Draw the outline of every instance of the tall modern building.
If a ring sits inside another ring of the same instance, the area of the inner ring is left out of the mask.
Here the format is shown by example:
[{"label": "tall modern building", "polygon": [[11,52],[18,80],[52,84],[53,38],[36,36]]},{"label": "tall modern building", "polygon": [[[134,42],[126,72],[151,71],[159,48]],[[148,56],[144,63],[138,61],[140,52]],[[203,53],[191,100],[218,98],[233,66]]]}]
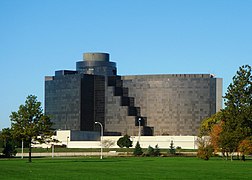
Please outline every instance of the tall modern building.
[{"label": "tall modern building", "polygon": [[54,76],[45,76],[45,113],[51,116],[55,129],[62,129],[82,131],[96,131],[100,128],[95,125],[95,120],[103,124],[105,135],[121,135],[125,134],[132,135],[138,135],[140,126],[142,135],[197,135],[199,126],[203,119],[210,116],[220,110],[222,105],[222,78],[216,78],[210,74],[174,74],[121,76],[117,75],[116,63],[110,61],[108,53],[84,53],[82,61],[76,62],[76,71],[64,70],[56,71]]}]

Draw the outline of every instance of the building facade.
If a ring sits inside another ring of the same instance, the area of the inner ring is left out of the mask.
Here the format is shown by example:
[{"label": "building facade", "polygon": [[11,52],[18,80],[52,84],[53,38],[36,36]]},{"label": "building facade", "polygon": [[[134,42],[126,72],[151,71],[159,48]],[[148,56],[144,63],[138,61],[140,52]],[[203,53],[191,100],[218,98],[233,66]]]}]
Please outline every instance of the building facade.
[{"label": "building facade", "polygon": [[199,126],[203,119],[210,116],[220,110],[222,105],[222,79],[213,76],[209,74],[173,74],[151,75],[119,76],[117,74],[116,63],[109,61],[109,54],[105,53],[84,53],[83,60],[76,63],[76,71],[72,71],[66,70],[56,71],[54,76],[47,76],[45,79],[45,113],[51,116],[55,129],[85,131],[98,131],[100,127],[95,126],[96,121],[101,122],[103,126],[105,135],[122,135],[127,134],[133,136],[138,135],[140,129],[141,135],[197,135]]}]

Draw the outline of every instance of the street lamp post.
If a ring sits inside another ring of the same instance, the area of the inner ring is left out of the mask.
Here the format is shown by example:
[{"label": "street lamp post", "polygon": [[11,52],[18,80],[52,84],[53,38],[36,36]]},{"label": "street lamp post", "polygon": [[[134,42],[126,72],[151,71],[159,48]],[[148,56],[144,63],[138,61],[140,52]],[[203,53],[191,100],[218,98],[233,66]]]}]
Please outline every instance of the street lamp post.
[{"label": "street lamp post", "polygon": [[103,151],[102,146],[103,132],[103,125],[99,122],[95,122],[95,124],[99,124],[101,127],[101,135],[100,139],[101,143],[100,141],[101,145],[101,152],[100,159],[102,159],[102,155]]},{"label": "street lamp post", "polygon": [[140,129],[141,118],[139,116],[138,121],[139,130],[138,135],[138,143],[140,140],[141,131],[140,133],[141,130]]},{"label": "street lamp post", "polygon": [[51,145],[52,149],[52,158],[54,158],[54,144]]},{"label": "street lamp post", "polygon": [[22,141],[22,153],[21,157],[23,160],[23,151],[24,147],[23,138]]},{"label": "street lamp post", "polygon": [[68,148],[69,136],[67,136],[67,148]]}]

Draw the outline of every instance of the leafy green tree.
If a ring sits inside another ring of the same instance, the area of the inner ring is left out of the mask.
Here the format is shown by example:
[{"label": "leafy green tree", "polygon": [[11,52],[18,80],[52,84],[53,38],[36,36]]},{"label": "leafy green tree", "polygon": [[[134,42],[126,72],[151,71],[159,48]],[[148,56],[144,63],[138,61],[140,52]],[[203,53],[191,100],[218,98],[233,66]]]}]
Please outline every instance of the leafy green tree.
[{"label": "leafy green tree", "polygon": [[134,149],[133,154],[136,156],[141,156],[143,153],[142,149],[139,143],[139,142],[138,140]]},{"label": "leafy green tree", "polygon": [[3,152],[4,157],[9,157],[7,158],[15,156],[17,152],[15,148],[16,144],[17,144],[14,139],[13,136],[13,134],[10,128],[4,128],[1,133],[0,135],[0,139],[2,139],[3,145],[3,149],[2,154]]},{"label": "leafy green tree", "polygon": [[15,137],[19,139],[22,139],[28,142],[29,146],[29,162],[31,162],[31,158],[32,144],[35,144],[36,142],[43,143],[52,141],[51,137],[53,134],[53,132],[51,128],[52,124],[49,117],[43,114],[41,106],[41,102],[37,102],[37,97],[33,95],[29,95],[26,100],[24,105],[20,105],[18,111],[16,112],[12,112],[10,116],[11,122],[11,126]]},{"label": "leafy green tree", "polygon": [[223,111],[220,111],[214,114],[210,117],[206,118],[201,122],[200,129],[199,137],[205,136],[209,136],[210,132],[211,133],[213,126],[221,122],[221,121],[223,117]]},{"label": "leafy green tree", "polygon": [[236,127],[238,124],[238,120],[232,117],[226,115],[224,122],[221,127],[222,129],[220,133],[219,134],[218,142],[219,148],[222,152],[226,154],[226,158],[228,158],[228,154],[232,155],[231,156],[231,161],[233,158],[233,156],[232,156],[235,151],[237,151],[238,146],[240,142],[243,138],[241,134],[239,133],[243,133],[242,130],[242,129]]},{"label": "leafy green tree", "polygon": [[127,134],[122,137],[118,139],[117,144],[120,148],[126,147],[127,148],[132,147],[132,141],[130,140],[130,136],[128,136]]},{"label": "leafy green tree", "polygon": [[233,82],[228,86],[227,92],[224,97],[225,99],[225,108],[211,117],[204,120],[201,124],[200,132],[200,136],[211,136],[211,144],[215,150],[219,150],[228,157],[230,153],[232,161],[232,153],[238,151],[238,147],[241,142],[248,137],[252,136],[252,75],[251,68],[248,64],[244,66],[240,67],[236,74],[233,78]]},{"label": "leafy green tree", "polygon": [[[222,131],[220,134],[220,145],[222,149],[225,149],[232,154],[232,153],[236,151],[241,141],[252,135],[252,75],[251,68],[248,64],[244,66],[240,67],[236,74],[233,78],[233,82],[229,86],[227,92],[224,97],[226,106],[223,120]],[[232,161],[232,155],[231,158]]]},{"label": "leafy green tree", "polygon": [[0,131],[0,150],[4,145],[4,141],[1,136],[2,131]]}]

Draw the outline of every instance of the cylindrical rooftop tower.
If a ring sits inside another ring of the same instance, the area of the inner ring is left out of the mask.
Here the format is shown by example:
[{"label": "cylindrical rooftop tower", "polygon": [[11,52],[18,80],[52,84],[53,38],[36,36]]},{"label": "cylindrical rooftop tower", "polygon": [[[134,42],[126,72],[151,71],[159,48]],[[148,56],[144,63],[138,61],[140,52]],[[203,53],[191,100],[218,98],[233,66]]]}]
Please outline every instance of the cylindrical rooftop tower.
[{"label": "cylindrical rooftop tower", "polygon": [[109,59],[109,54],[107,53],[84,53],[83,56],[83,61],[80,61],[76,63],[76,70],[80,73],[86,74],[101,75],[108,76],[112,76],[117,74],[116,63],[114,62],[110,62]]},{"label": "cylindrical rooftop tower", "polygon": [[109,62],[109,54],[107,53],[84,53],[83,56],[83,60],[86,61],[104,61]]}]

